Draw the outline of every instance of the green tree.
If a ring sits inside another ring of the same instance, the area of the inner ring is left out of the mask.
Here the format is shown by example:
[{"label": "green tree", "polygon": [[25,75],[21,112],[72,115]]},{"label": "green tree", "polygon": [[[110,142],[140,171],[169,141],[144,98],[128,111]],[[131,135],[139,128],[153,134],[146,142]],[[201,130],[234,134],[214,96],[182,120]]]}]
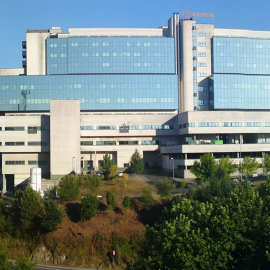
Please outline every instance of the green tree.
[{"label": "green tree", "polygon": [[216,178],[220,180],[221,179],[229,179],[231,175],[237,171],[237,167],[234,163],[233,165],[233,161],[230,160],[230,156],[228,156],[224,158],[220,158],[218,162],[217,162],[215,166],[216,166],[214,175],[215,177]]},{"label": "green tree", "polygon": [[101,171],[103,172],[104,176],[105,179],[108,180],[111,178],[113,166],[114,166],[113,161],[110,155],[106,153],[103,157],[103,159],[101,163]]},{"label": "green tree", "polygon": [[125,196],[123,200],[123,205],[126,210],[129,208],[130,208],[131,202],[130,197],[129,196]]},{"label": "green tree", "polygon": [[264,168],[267,172],[270,171],[270,155],[266,154],[265,153],[263,161],[264,167]]},{"label": "green tree", "polygon": [[24,190],[18,189],[14,196],[14,200],[12,205],[14,217],[15,227],[17,229],[22,233],[28,233],[32,234],[39,230],[39,226],[38,222],[41,211],[41,207],[42,199],[40,195],[29,186]]},{"label": "green tree", "polygon": [[231,180],[229,178],[225,177],[221,177],[220,179],[218,178],[213,178],[206,182],[203,182],[199,187],[192,191],[192,197],[202,202],[213,201],[217,198],[222,201],[222,200],[226,200],[231,194],[235,186]]},{"label": "green tree", "polygon": [[[134,265],[132,269],[140,270],[145,269],[162,269],[166,270],[173,269],[242,269],[250,270],[255,269],[260,269],[269,263],[269,233],[270,233],[268,208],[264,206],[264,201],[257,191],[253,192],[250,186],[243,183],[235,188],[226,200],[217,197],[211,202],[200,202],[192,197],[188,198],[178,197],[172,201],[171,207],[169,205],[161,215],[161,219],[153,226],[149,226],[142,247],[138,263]],[[263,191],[265,195],[270,196],[269,187]]]},{"label": "green tree", "polygon": [[205,181],[210,179],[214,177],[216,166],[215,160],[213,156],[210,154],[208,153],[201,156],[200,157],[200,161],[195,161],[193,167],[191,168],[191,172],[199,179]]},{"label": "green tree", "polygon": [[33,270],[36,264],[35,262],[30,259],[26,257],[21,255],[21,256],[18,257],[15,264],[14,269],[15,270]]},{"label": "green tree", "polygon": [[176,185],[168,178],[166,177],[157,181],[157,185],[156,186],[158,190],[158,193],[163,197],[165,197],[170,195],[172,190],[175,189]]},{"label": "green tree", "polygon": [[74,200],[78,197],[80,188],[80,184],[76,176],[71,174],[66,176],[61,179],[59,184],[58,193],[59,197],[64,201],[69,201]]},{"label": "green tree", "polygon": [[0,244],[0,269],[3,270],[12,270],[12,265],[10,261],[9,262],[9,257],[7,252],[3,247],[1,243]]},{"label": "green tree", "polygon": [[257,163],[256,158],[252,158],[249,156],[245,156],[247,157],[244,157],[242,164],[241,163],[239,167],[240,173],[242,170],[242,174],[247,178],[245,179],[249,180],[249,176],[256,172],[259,166],[260,166],[258,162]]},{"label": "green tree", "polygon": [[89,194],[84,196],[82,200],[81,207],[81,218],[83,221],[92,219],[95,215],[100,202],[96,195],[92,193]]},{"label": "green tree", "polygon": [[107,205],[110,210],[114,210],[116,206],[116,201],[115,197],[114,192],[110,191],[106,194]]},{"label": "green tree", "polygon": [[118,169],[116,164],[112,165],[109,176],[108,175],[109,180],[114,179],[117,175],[117,171]]},{"label": "green tree", "polygon": [[63,213],[62,211],[56,202],[52,200],[47,200],[49,201],[45,201],[44,206],[44,212],[41,218],[41,225],[42,231],[46,233],[55,231],[62,222],[63,217]]},{"label": "green tree", "polygon": [[83,182],[83,187],[89,189],[90,192],[94,194],[97,192],[102,183],[101,177],[100,177],[96,175],[86,175],[85,177],[84,175]]},{"label": "green tree", "polygon": [[131,173],[142,173],[144,170],[144,164],[143,159],[140,154],[138,150],[137,148],[131,157],[130,164],[130,169]]}]

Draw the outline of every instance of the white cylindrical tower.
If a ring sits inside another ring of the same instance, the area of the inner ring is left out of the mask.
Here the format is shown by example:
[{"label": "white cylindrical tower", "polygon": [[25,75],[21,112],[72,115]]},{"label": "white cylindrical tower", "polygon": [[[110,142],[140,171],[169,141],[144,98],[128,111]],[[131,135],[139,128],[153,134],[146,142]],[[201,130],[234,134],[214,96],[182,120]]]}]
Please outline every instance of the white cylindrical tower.
[{"label": "white cylindrical tower", "polygon": [[32,188],[34,190],[38,192],[42,193],[41,186],[41,168],[35,167],[30,169],[30,185]]}]

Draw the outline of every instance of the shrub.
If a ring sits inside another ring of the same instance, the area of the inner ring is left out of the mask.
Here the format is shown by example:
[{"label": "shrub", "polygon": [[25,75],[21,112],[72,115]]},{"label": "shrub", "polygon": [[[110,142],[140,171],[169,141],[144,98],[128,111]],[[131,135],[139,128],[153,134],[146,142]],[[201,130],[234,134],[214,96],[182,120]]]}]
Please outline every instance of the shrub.
[{"label": "shrub", "polygon": [[130,197],[129,196],[125,196],[123,200],[123,205],[125,209],[128,209],[130,207],[131,203]]},{"label": "shrub", "polygon": [[108,208],[111,210],[114,210],[116,206],[116,201],[115,197],[114,192],[110,191],[111,192],[107,192],[106,196]]},{"label": "shrub", "polygon": [[99,205],[99,200],[96,196],[96,195],[91,193],[87,195],[82,199],[81,210],[81,220],[86,221],[84,220],[89,220],[95,216],[97,209]]},{"label": "shrub", "polygon": [[12,269],[17,270],[30,270],[34,269],[34,268],[36,264],[35,262],[24,256],[19,256],[16,261],[15,267]]},{"label": "shrub", "polygon": [[48,232],[52,232],[58,229],[58,225],[62,223],[63,215],[62,211],[59,207],[56,202],[52,200],[49,200],[44,203],[44,205],[45,209],[41,219],[41,227],[43,231],[43,232],[47,233]]},{"label": "shrub", "polygon": [[100,177],[96,175],[86,175],[83,180],[83,187],[89,189],[91,193],[96,193],[99,188],[101,185],[102,181],[101,177]]},{"label": "shrub", "polygon": [[166,177],[166,178],[158,180],[157,183],[157,187],[159,194],[163,197],[169,196],[171,192],[175,187],[175,185],[170,179]]},{"label": "shrub", "polygon": [[9,270],[13,269],[11,268],[12,266],[10,261],[9,260],[8,254],[6,250],[2,247],[1,242],[0,245],[0,269],[3,270]]},{"label": "shrub", "polygon": [[153,204],[154,200],[151,190],[147,189],[149,188],[144,188],[142,191],[143,200],[145,204],[149,206],[149,205]]},{"label": "shrub", "polygon": [[183,188],[181,189],[186,188],[187,184],[188,183],[184,180],[180,182],[180,187]]},{"label": "shrub", "polygon": [[67,175],[60,180],[59,187],[59,197],[64,201],[69,201],[74,200],[78,197],[79,193],[80,185],[75,175]]}]

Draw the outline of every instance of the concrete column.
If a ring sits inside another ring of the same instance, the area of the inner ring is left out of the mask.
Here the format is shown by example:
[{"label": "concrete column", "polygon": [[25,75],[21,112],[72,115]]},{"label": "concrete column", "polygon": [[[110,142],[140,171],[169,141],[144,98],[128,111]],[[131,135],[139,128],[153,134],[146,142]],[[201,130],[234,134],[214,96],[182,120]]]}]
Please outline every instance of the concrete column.
[{"label": "concrete column", "polygon": [[98,168],[99,170],[98,166],[96,154],[96,150],[94,154],[94,158],[93,165],[94,163],[94,168],[97,172]]},{"label": "concrete column", "polygon": [[3,186],[2,191],[5,192],[6,192],[6,177],[4,173],[3,176]]},{"label": "concrete column", "polygon": [[76,173],[80,173],[80,156],[81,158],[80,149],[80,100],[51,100],[50,107],[50,162],[51,176],[55,178],[70,173],[73,169]]}]

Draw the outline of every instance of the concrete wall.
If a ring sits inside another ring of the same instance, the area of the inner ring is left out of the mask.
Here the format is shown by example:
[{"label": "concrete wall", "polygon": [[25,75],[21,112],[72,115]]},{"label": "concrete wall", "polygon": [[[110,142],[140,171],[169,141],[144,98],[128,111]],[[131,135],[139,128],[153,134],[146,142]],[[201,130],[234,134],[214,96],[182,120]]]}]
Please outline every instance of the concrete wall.
[{"label": "concrete wall", "polygon": [[[147,36],[145,37],[155,36],[159,37],[163,36],[163,29],[161,28],[69,28],[69,32],[70,36]],[[58,36],[61,37],[61,35]]]},{"label": "concrete wall", "polygon": [[[204,106],[198,104],[198,110],[209,110],[209,98],[210,100],[209,91],[209,81],[208,77],[212,75],[211,58],[211,40],[213,36],[214,29],[214,25],[212,24],[196,24],[197,42],[197,44],[202,42],[206,43],[206,47],[201,47],[197,46],[197,71],[197,75],[200,73],[206,73],[207,77],[201,77],[197,76],[197,81],[198,85],[198,100],[206,100],[208,105]],[[199,87],[206,87],[207,91],[203,92],[199,91]],[[205,33],[207,37],[200,37],[199,38],[198,33]],[[199,57],[198,55],[202,52],[206,53],[206,57]],[[206,63],[206,66],[204,67],[199,66],[200,64],[201,63]]]},{"label": "concrete wall", "polygon": [[181,30],[180,38],[181,58],[181,95],[183,99],[180,107],[182,111],[180,112],[189,111],[194,111],[193,92],[193,43],[192,28],[192,24],[196,22],[192,20],[186,20],[180,22],[180,32]]},{"label": "concrete wall", "polygon": [[241,29],[229,29],[215,28],[214,31],[214,36],[218,36],[235,37],[239,37],[258,38],[264,38],[269,39],[270,37],[270,31],[260,31]]},{"label": "concrete wall", "polygon": [[1,68],[0,71],[0,76],[15,76],[24,74],[25,72],[24,68],[11,68],[7,69]]},{"label": "concrete wall", "polygon": [[50,141],[51,145],[50,152],[50,160],[51,178],[56,177],[61,175],[65,175],[73,171],[80,174],[80,104],[79,100],[51,100],[50,115]]},{"label": "concrete wall", "polygon": [[26,70],[26,74],[29,75],[46,75],[46,44],[45,40],[50,36],[49,30],[46,31],[28,32],[27,31],[26,38],[27,42],[26,51],[27,58],[26,59],[27,66]]}]

